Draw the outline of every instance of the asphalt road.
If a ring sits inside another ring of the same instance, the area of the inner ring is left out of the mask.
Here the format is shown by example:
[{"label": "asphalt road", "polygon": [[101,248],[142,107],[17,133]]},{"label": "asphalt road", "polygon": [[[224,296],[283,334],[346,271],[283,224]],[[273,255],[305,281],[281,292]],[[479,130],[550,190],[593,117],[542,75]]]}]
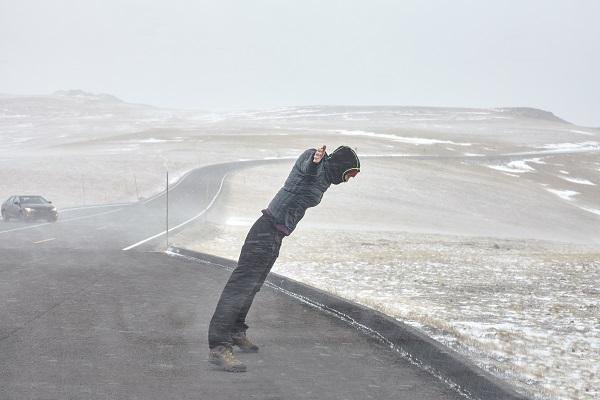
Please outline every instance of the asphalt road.
[{"label": "asphalt road", "polygon": [[[229,274],[226,269],[157,252],[165,236],[152,237],[165,231],[165,195],[161,195],[138,204],[87,208],[62,212],[59,222],[47,224],[3,223],[0,231],[0,399],[232,399],[236,398],[287,399],[457,399],[462,397],[438,379],[411,364],[384,344],[341,321],[271,289],[265,287],[258,296],[249,317],[252,328],[249,333],[261,347],[260,354],[239,356],[250,366],[246,374],[232,374],[219,371],[207,364],[207,325],[221,290]],[[202,215],[219,193],[224,177],[228,172],[258,163],[246,162],[211,166],[193,171],[170,189],[170,226],[175,227]]]}]

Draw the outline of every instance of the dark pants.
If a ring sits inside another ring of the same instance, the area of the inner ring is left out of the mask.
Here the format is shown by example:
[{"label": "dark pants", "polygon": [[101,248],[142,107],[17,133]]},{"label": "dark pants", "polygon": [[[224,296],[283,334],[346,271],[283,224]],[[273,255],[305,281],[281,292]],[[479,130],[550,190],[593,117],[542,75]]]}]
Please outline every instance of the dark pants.
[{"label": "dark pants", "polygon": [[248,327],[245,322],[246,317],[256,294],[260,289],[279,254],[279,250],[283,236],[273,225],[270,217],[263,215],[252,226],[243,245],[236,269],[232,273],[222,293],[209,326],[209,347],[213,348],[220,345],[232,345],[232,336],[240,333],[244,333]]}]

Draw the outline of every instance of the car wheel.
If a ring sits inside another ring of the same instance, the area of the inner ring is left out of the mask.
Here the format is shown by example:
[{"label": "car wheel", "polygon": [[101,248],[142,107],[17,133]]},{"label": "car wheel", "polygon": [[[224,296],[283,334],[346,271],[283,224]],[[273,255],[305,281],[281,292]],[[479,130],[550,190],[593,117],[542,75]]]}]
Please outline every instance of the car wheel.
[{"label": "car wheel", "polygon": [[58,216],[53,216],[55,217],[49,217],[46,219],[48,223],[49,222],[57,222]]}]

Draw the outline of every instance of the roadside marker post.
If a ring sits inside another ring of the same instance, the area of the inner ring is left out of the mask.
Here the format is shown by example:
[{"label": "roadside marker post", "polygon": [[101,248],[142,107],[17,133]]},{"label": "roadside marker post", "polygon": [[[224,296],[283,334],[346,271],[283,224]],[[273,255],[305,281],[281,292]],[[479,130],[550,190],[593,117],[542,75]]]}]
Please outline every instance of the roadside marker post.
[{"label": "roadside marker post", "polygon": [[168,250],[169,246],[169,178],[168,169],[166,172],[166,247]]},{"label": "roadside marker post", "polygon": [[136,174],[134,172],[133,176],[134,178],[134,182],[136,193],[136,198],[138,202],[140,199],[139,190],[137,182]]}]

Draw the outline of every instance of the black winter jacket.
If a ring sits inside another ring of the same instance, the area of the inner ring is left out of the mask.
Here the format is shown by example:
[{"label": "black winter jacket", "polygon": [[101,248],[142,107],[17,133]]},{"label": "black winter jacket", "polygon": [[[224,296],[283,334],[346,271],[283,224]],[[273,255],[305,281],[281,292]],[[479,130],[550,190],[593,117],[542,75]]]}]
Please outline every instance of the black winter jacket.
[{"label": "black winter jacket", "polygon": [[340,146],[332,153],[321,159],[320,163],[314,163],[313,160],[316,149],[305,150],[296,161],[283,187],[275,196],[263,213],[271,217],[276,228],[285,235],[289,235],[295,228],[304,215],[307,208],[313,207],[320,203],[323,195],[331,184],[337,185],[345,181],[346,175],[355,176],[360,170],[360,162],[354,150],[347,146]]},{"label": "black winter jacket", "polygon": [[274,225],[286,236],[290,234],[295,228],[297,224],[303,217],[307,208],[313,207],[319,204],[325,191],[328,189],[331,183],[325,170],[325,158],[319,164],[312,162],[316,149],[308,149],[302,153],[296,161],[283,187],[277,193],[268,206],[264,213],[272,217]]}]

